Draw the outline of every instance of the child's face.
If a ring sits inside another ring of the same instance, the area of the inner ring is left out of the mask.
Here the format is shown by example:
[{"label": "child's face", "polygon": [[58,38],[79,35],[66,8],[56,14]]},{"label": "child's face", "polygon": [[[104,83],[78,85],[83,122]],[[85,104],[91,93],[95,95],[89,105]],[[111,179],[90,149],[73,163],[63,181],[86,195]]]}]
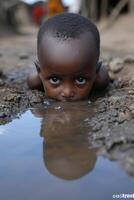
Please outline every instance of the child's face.
[{"label": "child's face", "polygon": [[[84,99],[88,97],[91,91],[94,82],[96,77],[96,67],[97,59],[96,52],[94,47],[93,40],[89,39],[85,36],[81,36],[81,39],[73,39],[62,41],[57,41],[57,39],[50,37],[46,37],[43,41],[42,47],[40,49],[39,59],[40,63],[40,72],[39,74],[44,86],[45,93],[47,97],[62,101],[75,101]],[[91,47],[89,50],[89,46]]]}]

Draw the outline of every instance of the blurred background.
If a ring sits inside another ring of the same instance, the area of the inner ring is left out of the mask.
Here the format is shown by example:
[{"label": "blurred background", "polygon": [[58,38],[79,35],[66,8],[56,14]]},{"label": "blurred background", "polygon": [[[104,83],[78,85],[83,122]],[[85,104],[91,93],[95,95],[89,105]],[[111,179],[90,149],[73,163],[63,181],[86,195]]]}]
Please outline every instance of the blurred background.
[{"label": "blurred background", "polygon": [[48,18],[57,14],[57,13],[68,12],[78,13],[89,18],[95,22],[100,32],[101,40],[101,59],[108,61],[113,57],[123,57],[127,55],[134,55],[134,27],[133,23],[134,19],[134,0],[0,0],[0,69],[9,71],[15,68],[20,69],[21,66],[26,67],[31,65],[31,62],[36,59],[36,42],[37,34],[39,27],[42,22]]},{"label": "blurred background", "polygon": [[124,14],[129,14],[134,13],[134,0],[0,0],[0,23],[1,25],[10,27],[12,30],[16,31],[18,30],[20,26],[30,23],[33,23],[37,25],[40,25],[42,21],[49,17],[53,16],[58,13],[65,12],[69,12],[78,13],[91,19],[97,22],[106,18],[109,22],[108,25],[111,25],[118,16]]}]

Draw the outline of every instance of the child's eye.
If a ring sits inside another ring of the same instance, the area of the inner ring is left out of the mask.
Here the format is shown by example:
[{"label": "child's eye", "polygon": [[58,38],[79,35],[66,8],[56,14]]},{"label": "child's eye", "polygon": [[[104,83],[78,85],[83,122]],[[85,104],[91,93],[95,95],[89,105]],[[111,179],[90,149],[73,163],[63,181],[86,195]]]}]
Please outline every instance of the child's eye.
[{"label": "child's eye", "polygon": [[51,77],[50,76],[49,80],[51,84],[58,85],[60,82],[61,81],[59,77],[55,76]]},{"label": "child's eye", "polygon": [[79,85],[84,85],[86,82],[86,78],[82,77],[79,77],[75,79],[76,84]]}]

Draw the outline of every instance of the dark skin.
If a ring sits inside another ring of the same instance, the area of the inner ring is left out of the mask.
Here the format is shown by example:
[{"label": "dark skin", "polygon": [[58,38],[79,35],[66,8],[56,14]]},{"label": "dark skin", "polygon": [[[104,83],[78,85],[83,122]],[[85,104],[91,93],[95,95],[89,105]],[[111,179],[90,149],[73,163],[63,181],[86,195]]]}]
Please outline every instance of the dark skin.
[{"label": "dark skin", "polygon": [[101,65],[100,69],[98,71],[98,57],[97,52],[95,48],[93,37],[86,34],[82,34],[79,39],[71,39],[63,41],[58,40],[50,36],[45,36],[40,47],[38,55],[39,61],[36,65],[37,70],[34,74],[30,74],[28,78],[28,84],[31,89],[44,89],[47,97],[50,98],[61,101],[76,101],[86,99],[88,98],[93,88],[94,89],[102,89],[109,83],[109,78],[107,70],[105,66]]}]

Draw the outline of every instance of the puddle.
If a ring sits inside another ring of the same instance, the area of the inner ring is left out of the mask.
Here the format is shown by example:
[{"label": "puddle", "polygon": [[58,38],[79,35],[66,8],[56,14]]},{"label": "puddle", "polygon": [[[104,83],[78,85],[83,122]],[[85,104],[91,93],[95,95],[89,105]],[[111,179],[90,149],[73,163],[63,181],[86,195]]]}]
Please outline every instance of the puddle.
[{"label": "puddle", "polygon": [[92,149],[89,139],[89,134],[91,134],[90,118],[95,114],[95,109],[90,107],[90,103],[85,102],[80,104],[68,103],[56,103],[46,106],[47,108],[38,107],[38,108],[27,111],[19,119],[15,119],[10,123],[0,127],[0,196],[1,200],[63,200],[85,200],[112,199],[113,194],[127,193],[132,194],[133,192],[134,179],[128,176],[120,167],[116,162],[112,162],[102,157],[97,157],[97,149]]}]

